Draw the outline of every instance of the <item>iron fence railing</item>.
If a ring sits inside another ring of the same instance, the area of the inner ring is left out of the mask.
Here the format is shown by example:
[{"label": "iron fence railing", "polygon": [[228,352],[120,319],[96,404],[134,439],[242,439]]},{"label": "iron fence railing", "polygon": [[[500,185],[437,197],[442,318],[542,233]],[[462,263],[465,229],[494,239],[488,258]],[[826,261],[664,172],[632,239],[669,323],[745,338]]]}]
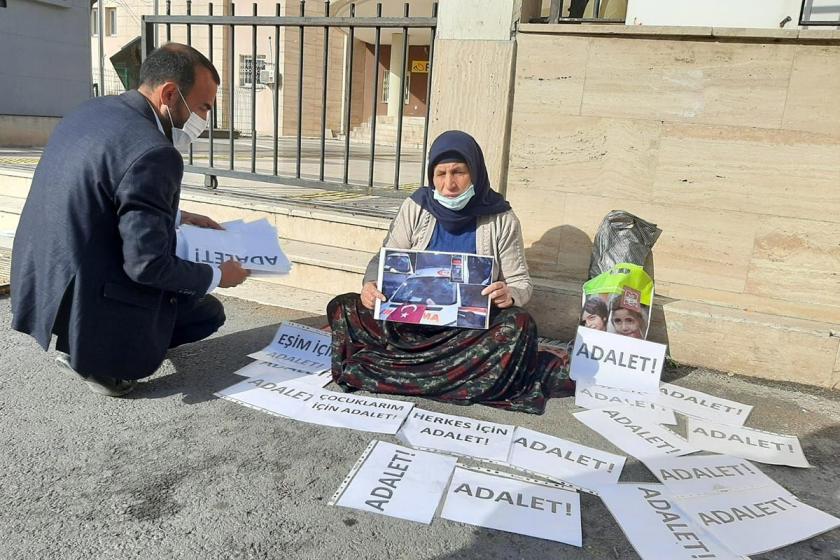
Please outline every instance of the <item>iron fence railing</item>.
[{"label": "iron fence railing", "polygon": [[[191,146],[185,172],[205,174],[205,185],[216,187],[218,177],[333,190],[361,190],[367,192],[384,185],[382,180],[374,181],[377,161],[393,159],[393,181],[388,183],[390,191],[398,191],[407,184],[402,172],[404,103],[399,103],[393,152],[377,143],[377,119],[379,71],[367,72],[354,60],[355,34],[360,29],[373,30],[373,44],[365,46],[373,52],[374,68],[378,69],[383,30],[393,31],[392,40],[402,44],[402,66],[398,71],[400,92],[405,90],[408,69],[409,33],[418,30],[428,30],[428,71],[425,95],[425,118],[421,153],[412,155],[419,163],[420,185],[425,182],[423,164],[428,150],[428,128],[438,3],[432,4],[432,13],[427,16],[412,15],[406,2],[402,17],[382,17],[382,3],[377,4],[374,17],[356,17],[356,4],[350,4],[348,16],[335,16],[330,13],[330,1],[323,2],[323,16],[307,15],[307,2],[300,0],[298,16],[282,15],[281,4],[277,3],[275,15],[259,15],[257,3],[252,4],[251,15],[235,15],[237,5],[223,2],[221,7],[230,6],[228,15],[215,15],[213,3],[209,3],[207,15],[196,15],[189,0],[184,15],[172,15],[170,1],[166,1],[166,14],[142,17],[141,52],[144,59],[156,46],[156,41],[169,42],[179,28],[187,44],[193,45],[196,34],[200,33],[209,58],[214,64],[220,51],[223,67],[218,70],[228,78],[219,88],[206,141],[206,165],[200,165]],[[339,87],[341,93],[343,147],[327,136],[328,93]],[[370,102],[370,140],[364,146],[351,142],[351,109]],[[271,132],[258,133],[257,92],[265,83],[271,84]],[[330,63],[331,32],[340,29],[347,37],[341,78]],[[292,84],[280,73],[281,51],[285,52],[291,38],[300,46],[297,61],[288,56],[283,63],[296,65],[296,77]],[[365,152],[368,160],[366,181],[350,179],[351,156],[358,158]],[[310,86],[308,99],[313,99],[312,80],[320,83],[320,105],[317,111],[304,111],[304,82]],[[261,29],[273,33],[270,64],[258,54],[257,41]],[[280,115],[292,110],[297,120],[295,135],[280,134]],[[322,64],[305,63],[304,51],[309,37],[321,52]],[[320,114],[320,138],[310,135],[304,140],[303,121]],[[371,98],[361,99],[355,89],[360,74],[372,82]],[[279,164],[288,154],[281,154],[294,143],[294,172],[285,170]],[[296,103],[286,102],[281,109],[282,88],[296,88]],[[310,163],[313,155],[318,158],[317,171],[302,172],[304,150]],[[237,49],[236,37],[241,33],[250,33],[250,50]],[[337,152],[341,155],[341,171],[328,177],[325,161],[334,169]],[[246,157],[250,165],[240,166],[243,144],[250,149]],[[261,164],[271,160],[270,169],[257,166],[258,158]],[[216,37],[222,29],[222,41]],[[225,107],[218,111],[221,100]],[[241,102],[246,95],[249,103]],[[281,34],[286,42],[281,46]]]}]

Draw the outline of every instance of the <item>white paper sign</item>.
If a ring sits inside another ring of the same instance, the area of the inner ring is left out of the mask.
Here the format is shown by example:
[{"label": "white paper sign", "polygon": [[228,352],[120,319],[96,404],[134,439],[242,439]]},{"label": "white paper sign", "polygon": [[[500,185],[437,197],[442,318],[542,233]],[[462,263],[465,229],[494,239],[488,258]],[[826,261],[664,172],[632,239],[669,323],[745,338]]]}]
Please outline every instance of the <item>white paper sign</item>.
[{"label": "white paper sign", "polygon": [[742,556],[730,551],[711,535],[693,522],[676,504],[673,498],[667,495],[663,486],[658,484],[636,484],[607,485],[600,489],[600,497],[621,528],[636,551],[643,560],[694,560],[703,559],[726,560],[743,560]]},{"label": "white paper sign", "polygon": [[721,423],[735,425],[743,425],[753,408],[752,406],[725,399],[663,382],[660,386],[660,397],[657,402],[662,405],[688,415],[711,420]]},{"label": "white paper sign", "polygon": [[456,463],[456,458],[411,449],[385,442],[375,440],[370,445],[329,503],[337,505],[429,524],[437,508]]},{"label": "white paper sign", "polygon": [[513,466],[537,473],[553,479],[564,481],[586,489],[593,489],[599,485],[617,483],[625,462],[625,457],[609,453],[521,427],[517,427],[508,462]]},{"label": "white paper sign", "polygon": [[193,262],[215,265],[219,265],[228,260],[237,260],[247,269],[278,273],[289,273],[291,266],[289,260],[280,248],[275,229],[268,223],[257,222],[253,224],[231,223],[232,229],[218,230],[187,225],[180,226],[179,230],[182,241],[185,247],[180,249],[187,259]]},{"label": "white paper sign", "polygon": [[315,386],[288,379],[288,375],[284,372],[270,372],[259,378],[248,379],[214,394],[221,398],[268,413],[289,418],[296,417],[301,408],[323,390]]},{"label": "white paper sign", "polygon": [[570,374],[572,379],[586,383],[626,389],[646,393],[658,393],[661,373],[666,349],[665,345],[580,326],[578,329],[571,357]]},{"label": "white paper sign", "polygon": [[702,527],[711,533],[728,548],[740,554],[749,555],[764,552],[803,540],[840,526],[840,520],[799,501],[795,496],[771,486],[736,492],[722,493],[678,498],[680,508],[691,516]]},{"label": "white paper sign", "polygon": [[272,341],[267,347],[260,351],[248,355],[254,359],[279,364],[310,373],[319,373],[331,368],[331,333],[292,322],[284,322],[278,329]]},{"label": "white paper sign", "polygon": [[301,408],[295,418],[301,421],[322,425],[353,429],[362,431],[391,434],[396,434],[413,407],[413,403],[402,401],[321,390]]},{"label": "white paper sign", "polygon": [[441,517],[453,521],[561,542],[581,547],[582,541],[580,514],[580,501],[578,493],[512,479],[500,477],[456,467],[446,497]]},{"label": "white paper sign", "polygon": [[469,418],[432,412],[415,408],[399,432],[398,437],[415,448],[431,449],[500,462],[506,462],[514,432],[514,426],[479,421]]},{"label": "white paper sign", "polygon": [[797,437],[762,431],[744,427],[719,424],[702,419],[689,417],[687,424],[687,434],[689,443],[701,449],[718,453],[732,455],[764,463],[806,468],[810,467]]},{"label": "white paper sign", "polygon": [[747,460],[725,455],[714,455],[684,457],[649,457],[644,460],[645,465],[668,489],[669,493],[677,497],[682,496],[741,490],[753,488],[773,486],[780,492],[787,492],[783,488]]},{"label": "white paper sign", "polygon": [[281,380],[286,381],[294,379],[298,380],[303,383],[309,383],[319,387],[323,387],[329,384],[332,380],[332,376],[330,371],[314,374],[294,369],[287,366],[268,362],[255,361],[234,372],[237,375],[250,378],[263,378],[271,373],[276,374],[275,380]]},{"label": "white paper sign", "polygon": [[630,407],[618,407],[609,409],[597,409],[580,412],[573,414],[577,419],[606,438],[623,451],[639,459],[643,459],[651,456],[681,456],[697,451],[688,444],[685,439],[667,429],[655,424],[645,415]]},{"label": "white paper sign", "polygon": [[299,379],[288,380],[283,373],[272,373],[261,378],[248,379],[217,393],[219,397],[273,414],[315,424],[381,433],[395,434],[413,407],[412,403],[402,401],[369,397],[328,391]]},{"label": "white paper sign", "polygon": [[664,407],[657,403],[658,395],[648,394],[596,385],[588,385],[584,383],[576,383],[575,404],[580,407],[589,409],[606,408],[618,406],[627,406],[639,409],[640,412],[645,412],[656,423],[673,425],[678,423],[673,410]]}]

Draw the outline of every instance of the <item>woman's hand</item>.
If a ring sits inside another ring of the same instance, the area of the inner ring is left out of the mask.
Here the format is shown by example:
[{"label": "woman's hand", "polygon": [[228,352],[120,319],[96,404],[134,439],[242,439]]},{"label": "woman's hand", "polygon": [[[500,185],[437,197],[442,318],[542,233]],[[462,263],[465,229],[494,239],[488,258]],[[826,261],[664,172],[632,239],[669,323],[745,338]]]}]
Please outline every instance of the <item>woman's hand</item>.
[{"label": "woman's hand", "polygon": [[375,282],[369,282],[364,285],[361,294],[361,303],[367,308],[372,310],[375,308],[375,300],[386,301],[385,297],[376,287]]},{"label": "woman's hand", "polygon": [[481,293],[483,295],[489,295],[492,303],[500,308],[505,308],[513,306],[514,302],[509,288],[505,282],[501,281],[497,281],[484,288]]}]

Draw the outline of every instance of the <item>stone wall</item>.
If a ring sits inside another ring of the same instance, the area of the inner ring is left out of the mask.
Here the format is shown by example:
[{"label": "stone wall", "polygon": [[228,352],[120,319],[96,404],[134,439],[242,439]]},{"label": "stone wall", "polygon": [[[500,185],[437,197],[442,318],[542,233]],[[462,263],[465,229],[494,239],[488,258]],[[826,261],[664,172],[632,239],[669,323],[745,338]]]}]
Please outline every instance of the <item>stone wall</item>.
[{"label": "stone wall", "polygon": [[[811,333],[822,354],[820,384],[831,385],[840,380],[835,331],[840,331],[840,236],[840,32],[551,25],[523,25],[518,32],[507,195],[523,224],[528,260],[534,275],[551,281],[585,281],[593,236],[603,216],[612,209],[625,209],[659,225],[664,231],[653,252],[657,294],[666,305],[661,333],[670,340],[672,354],[698,364],[717,340],[695,330],[715,328],[713,322],[693,326],[698,348],[674,343],[689,322],[668,322],[668,308],[696,304],[691,313],[725,316],[742,326],[753,321]],[[765,331],[746,329],[728,340],[739,340],[747,354],[765,351],[754,337]],[[704,364],[733,370],[731,363]],[[783,378],[781,372],[755,374]],[[751,374],[747,363],[735,369]]]}]

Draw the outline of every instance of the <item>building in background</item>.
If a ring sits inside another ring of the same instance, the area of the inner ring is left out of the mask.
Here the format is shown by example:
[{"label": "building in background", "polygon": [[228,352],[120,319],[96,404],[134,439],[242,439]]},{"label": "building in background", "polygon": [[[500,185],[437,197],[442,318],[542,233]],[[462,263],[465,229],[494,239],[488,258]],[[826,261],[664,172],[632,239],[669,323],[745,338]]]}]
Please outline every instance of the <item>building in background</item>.
[{"label": "building in background", "polygon": [[0,0],[0,51],[3,55],[0,65],[0,146],[20,146],[43,145],[60,117],[91,96],[91,49],[89,40],[90,0]]},{"label": "building in background", "polygon": [[[430,31],[410,29],[404,93],[401,99],[398,93],[401,75],[399,66],[403,56],[401,31],[395,33],[385,30],[381,35],[379,64],[374,65],[375,33],[372,29],[357,30],[351,48],[346,30],[333,29],[329,33],[326,128],[330,137],[342,135],[349,130],[354,140],[368,140],[374,110],[378,118],[378,142],[391,143],[395,142],[398,105],[402,101],[404,120],[403,138],[408,145],[422,142],[423,124],[428,106],[427,101]],[[233,34],[234,51],[225,48],[231,40],[229,28],[214,26],[210,51],[210,31],[206,25],[191,26],[189,42],[211,58],[222,76],[217,103],[215,127],[225,130],[230,127],[229,116],[233,116],[235,132],[247,136],[252,132],[251,110],[257,135],[272,133],[275,118],[281,135],[295,135],[297,130],[298,69],[300,49],[299,28],[280,28],[277,34],[270,28],[258,28],[255,51],[251,28],[238,26]],[[104,6],[104,82],[100,85],[99,54],[100,37],[98,6],[94,6],[90,14],[91,76],[94,92],[117,94],[132,86],[127,66],[114,65],[114,57],[131,58],[130,52],[138,51],[142,16],[169,12],[175,15],[210,15],[229,15],[232,3],[177,0],[156,3],[152,0],[100,0]],[[304,79],[302,132],[304,136],[321,136],[320,106],[323,93],[324,41],[322,28],[307,28],[304,32]],[[260,0],[253,3],[234,3],[235,15],[276,15],[278,3]],[[188,42],[187,29],[182,25],[160,26],[157,31],[157,45],[167,41]],[[410,16],[432,16],[433,0],[414,0],[410,5]],[[376,1],[363,0],[355,3],[356,17],[368,17],[376,15]],[[330,7],[331,16],[349,17],[351,1],[333,0]],[[351,86],[353,90],[348,124],[345,91],[348,84],[347,62],[352,49]],[[382,16],[403,16],[404,3],[385,2]],[[280,2],[280,15],[299,16],[300,2]],[[310,1],[306,3],[306,16],[324,15],[324,2]],[[374,109],[373,71],[378,72],[376,100]],[[280,98],[275,116],[273,99],[275,88]],[[276,64],[278,79],[274,80]]]}]

